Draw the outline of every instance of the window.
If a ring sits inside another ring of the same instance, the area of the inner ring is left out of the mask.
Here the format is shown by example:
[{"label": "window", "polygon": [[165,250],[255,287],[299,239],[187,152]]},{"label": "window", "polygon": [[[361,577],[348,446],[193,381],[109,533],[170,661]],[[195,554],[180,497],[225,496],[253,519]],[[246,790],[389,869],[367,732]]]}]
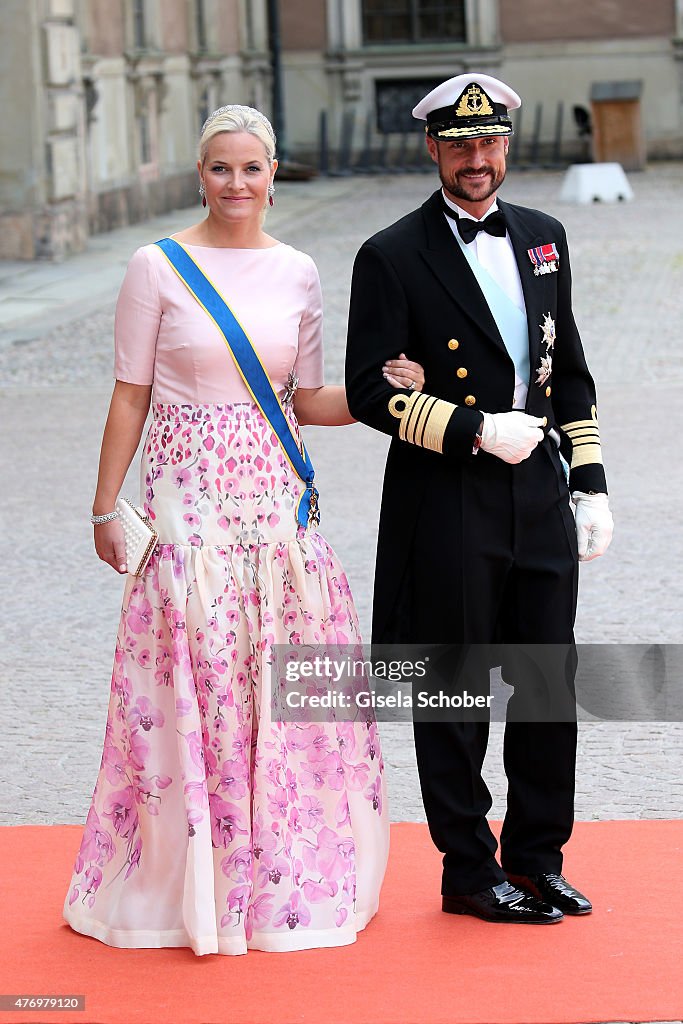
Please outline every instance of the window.
[{"label": "window", "polygon": [[363,36],[365,44],[385,44],[466,41],[465,0],[450,0],[446,2],[435,0],[362,0]]},{"label": "window", "polygon": [[133,7],[133,29],[134,47],[137,49],[144,49],[146,45],[145,3],[145,0],[134,0]]},{"label": "window", "polygon": [[442,82],[441,78],[415,78],[411,79],[377,80],[375,86],[377,121],[377,128],[380,133],[412,133],[424,131],[424,123],[412,117],[412,109],[425,95]]}]

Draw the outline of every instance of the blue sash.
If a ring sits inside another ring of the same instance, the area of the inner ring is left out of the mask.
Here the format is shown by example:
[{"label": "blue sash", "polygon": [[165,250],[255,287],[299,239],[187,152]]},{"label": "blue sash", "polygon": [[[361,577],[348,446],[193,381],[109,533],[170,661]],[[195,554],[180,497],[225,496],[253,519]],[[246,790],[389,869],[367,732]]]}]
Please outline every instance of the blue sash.
[{"label": "blue sash", "polygon": [[292,468],[306,486],[297,507],[297,520],[300,526],[319,525],[318,492],[314,485],[314,468],[302,441],[300,448],[268,375],[246,333],[225,301],[184,247],[170,237],[156,242],[181,280],[222,333],[227,347],[244,382],[261,412],[275,433]]},{"label": "blue sash", "polygon": [[513,361],[517,376],[528,385],[530,378],[530,365],[528,324],[526,315],[509,297],[494,278],[486,270],[461,239],[458,231],[453,231],[455,236],[479,284],[509,355]]}]

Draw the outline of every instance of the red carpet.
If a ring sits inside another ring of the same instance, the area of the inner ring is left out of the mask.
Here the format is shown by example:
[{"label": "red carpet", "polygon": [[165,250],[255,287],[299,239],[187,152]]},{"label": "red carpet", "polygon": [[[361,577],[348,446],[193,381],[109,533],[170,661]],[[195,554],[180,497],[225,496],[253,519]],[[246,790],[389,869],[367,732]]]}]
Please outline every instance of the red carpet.
[{"label": "red carpet", "polygon": [[579,1024],[583,1022],[679,1020],[683,1015],[681,869],[683,821],[623,821],[579,823],[567,852],[567,871],[573,881],[594,899],[595,913],[546,927],[492,925],[474,919],[441,914],[439,904],[440,859],[430,842],[426,826],[406,823],[393,826],[391,856],[380,912],[354,946],[283,954],[249,952],[245,957],[195,956],[188,949],[118,950],[72,932],[61,920],[61,906],[82,831],[76,826],[29,826],[0,829],[3,917],[0,989],[1,993],[86,994],[86,1012],[0,1012],[0,1020],[93,1024],[319,1024]]}]

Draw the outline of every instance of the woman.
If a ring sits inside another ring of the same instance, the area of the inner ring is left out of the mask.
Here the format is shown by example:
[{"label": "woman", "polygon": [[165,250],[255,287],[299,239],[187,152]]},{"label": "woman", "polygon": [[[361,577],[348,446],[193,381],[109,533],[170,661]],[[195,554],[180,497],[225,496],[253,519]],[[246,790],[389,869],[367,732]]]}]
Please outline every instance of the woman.
[{"label": "woman", "polygon": [[[153,393],[153,419],[144,445],[141,472],[146,510],[160,541],[143,576],[126,578],[101,766],[65,906],[64,917],[73,929],[120,947],[190,946],[195,953],[242,954],[249,948],[278,951],[351,943],[376,911],[388,850],[388,825],[382,760],[374,722],[286,723],[271,721],[269,651],[274,643],[353,644],[359,640],[356,614],[343,568],[320,534],[296,520],[306,490],[235,366],[220,331],[175,270],[168,252],[185,253],[223,296],[258,352],[297,439],[298,423],[338,425],[351,422],[343,388],[323,386],[320,285],[313,260],[262,231],[263,211],[273,192],[275,138],[268,119],[254,109],[232,104],[213,113],[202,129],[198,167],[207,219],[159,244],[143,246],[131,258],[115,311],[116,383],[103,439],[93,516],[97,554],[123,574],[126,570],[122,527],[110,514],[141,435]],[[396,386],[422,387],[422,368],[401,357],[384,371]]]}]

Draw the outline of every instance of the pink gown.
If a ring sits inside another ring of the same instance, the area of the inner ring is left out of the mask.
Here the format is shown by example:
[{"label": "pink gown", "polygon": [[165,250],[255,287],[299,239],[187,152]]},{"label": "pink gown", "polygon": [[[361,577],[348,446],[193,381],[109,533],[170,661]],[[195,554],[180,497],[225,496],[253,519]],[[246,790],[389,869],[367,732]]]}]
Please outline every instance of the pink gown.
[{"label": "pink gown", "polygon": [[[142,578],[127,577],[116,647],[102,760],[64,908],[65,921],[77,931],[118,947],[190,946],[195,953],[243,954],[249,949],[280,951],[350,944],[376,911],[388,853],[388,819],[382,756],[375,721],[291,723],[272,721],[268,652],[273,644],[356,644],[359,640],[357,618],[348,582],[336,555],[318,532],[296,526],[296,506],[303,487],[240,378],[221,335],[154,245],[145,245],[132,256],[118,300],[115,331],[117,380],[152,386],[152,421],[142,450],[141,481],[144,504],[161,540]],[[303,389],[323,384],[321,295],[317,271],[310,257],[282,243],[260,250],[186,247],[225,298],[254,344],[279,394],[293,368]]]}]

